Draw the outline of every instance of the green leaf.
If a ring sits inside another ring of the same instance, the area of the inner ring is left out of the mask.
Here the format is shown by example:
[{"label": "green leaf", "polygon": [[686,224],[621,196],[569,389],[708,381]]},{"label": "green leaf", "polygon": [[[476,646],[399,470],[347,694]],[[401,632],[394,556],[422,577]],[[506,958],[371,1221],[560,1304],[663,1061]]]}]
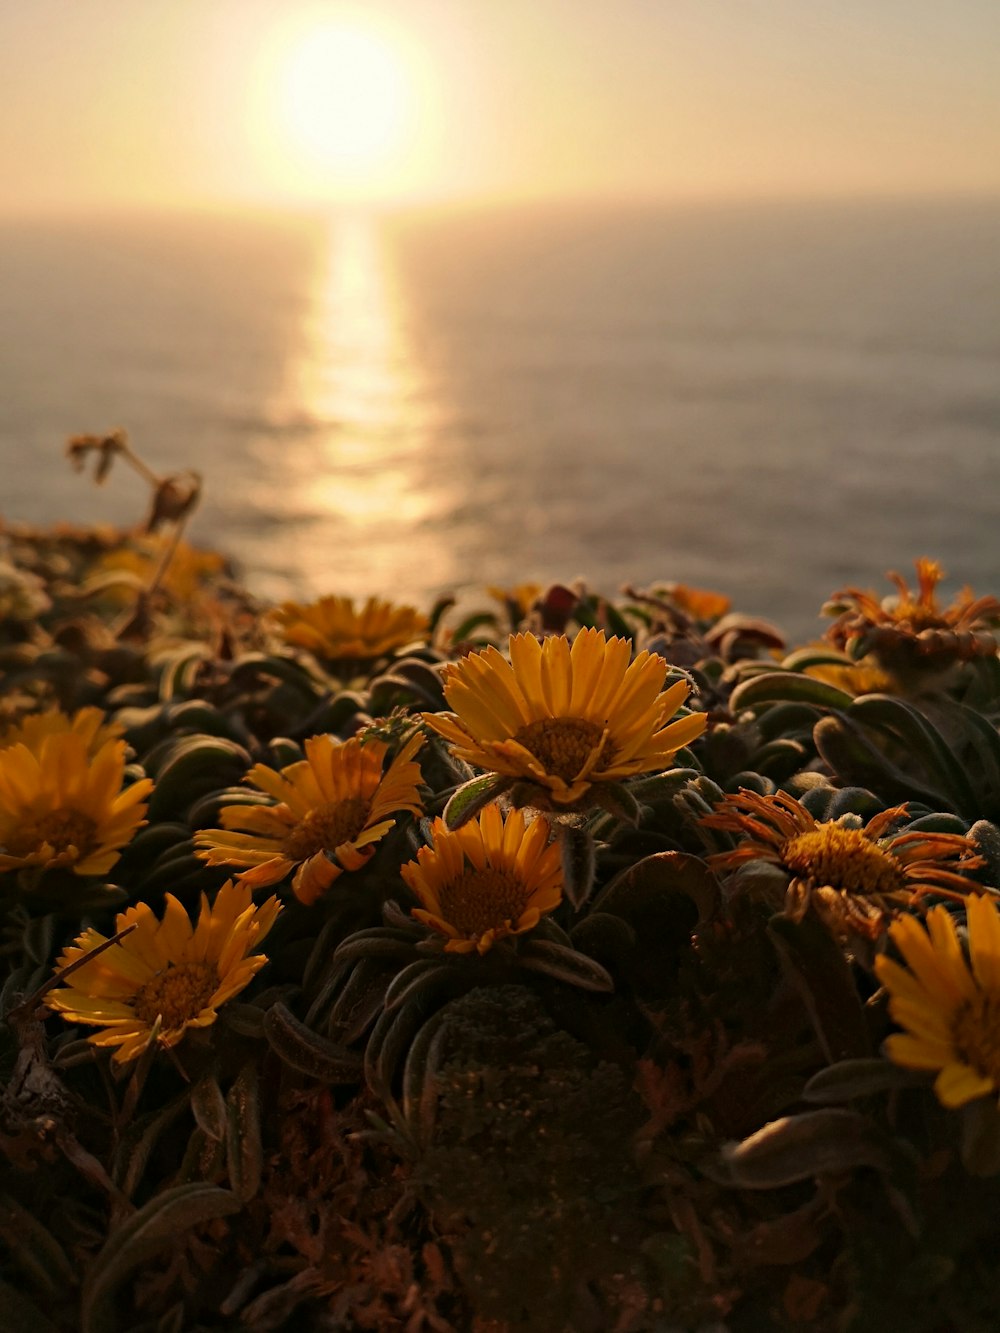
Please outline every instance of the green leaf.
[{"label": "green leaf", "polygon": [[591,833],[585,828],[569,824],[559,824],[557,828],[564,882],[564,894],[567,900],[578,911],[587,900],[592,890],[596,872],[596,847]]},{"label": "green leaf", "polygon": [[50,1321],[40,1308],[21,1291],[5,1281],[0,1280],[0,1307],[3,1313],[3,1333],[59,1333],[56,1325]]},{"label": "green leaf", "polygon": [[820,1071],[809,1080],[801,1094],[802,1100],[813,1103],[835,1103],[853,1100],[903,1088],[929,1086],[927,1074],[901,1068],[886,1059],[872,1057],[843,1060]]},{"label": "green leaf", "polygon": [[319,1035],[296,1018],[284,1004],[277,1002],[266,1013],[264,1027],[268,1042],[284,1063],[318,1081],[327,1084],[351,1084],[360,1081],[362,1061],[358,1054]]},{"label": "green leaf", "polygon": [[592,911],[608,912],[628,918],[652,900],[679,893],[686,895],[696,906],[699,920],[705,921],[713,914],[719,899],[719,887],[715,876],[701,858],[678,852],[659,852],[646,857],[625,869],[610,882],[594,901]]},{"label": "green leaf", "polygon": [[827,716],[818,722],[814,730],[814,742],[821,757],[829,764],[839,781],[845,785],[855,785],[872,790],[888,804],[917,801],[931,809],[955,811],[953,803],[940,791],[928,788],[894,765],[866,738],[858,727],[846,717]]},{"label": "green leaf", "polygon": [[794,702],[810,704],[817,707],[842,711],[847,709],[853,702],[853,696],[825,682],[791,671],[770,671],[757,675],[743,682],[734,689],[729,699],[729,708],[734,715],[746,709],[778,702]]},{"label": "green leaf", "polygon": [[111,1233],[103,1248],[89,1266],[83,1287],[81,1333],[106,1333],[113,1328],[112,1301],[116,1291],[129,1274],[163,1248],[176,1246],[181,1235],[214,1219],[232,1215],[240,1210],[242,1204],[232,1192],[201,1182],[194,1182],[169,1188],[156,1196]]},{"label": "green leaf", "polygon": [[844,953],[823,924],[810,909],[801,922],[796,923],[780,913],[772,917],[768,924],[768,932],[785,969],[803,1001],[827,1061],[831,1064],[850,1058],[871,1056],[872,1044],[862,1004]]},{"label": "green leaf", "polygon": [[548,941],[528,938],[518,952],[518,963],[524,969],[544,974],[584,990],[596,992],[612,992],[615,984],[607,970],[592,958],[574,949]]},{"label": "green leaf", "polygon": [[448,830],[453,831],[459,828],[476,815],[486,806],[495,800],[511,786],[511,780],[503,775],[487,774],[473,779],[459,787],[448,800],[443,811],[443,818]]},{"label": "green leaf", "polygon": [[208,1137],[218,1141],[224,1140],[226,1134],[227,1120],[226,1102],[214,1074],[206,1073],[190,1090],[190,1105],[195,1121]]},{"label": "green leaf", "polygon": [[48,1304],[63,1301],[78,1282],[78,1273],[59,1243],[39,1220],[13,1197],[3,1193],[0,1197],[0,1233],[17,1265]]},{"label": "green leaf", "polygon": [[965,1104],[959,1111],[961,1157],[963,1165],[970,1174],[977,1177],[991,1177],[1000,1173],[1000,1111],[993,1096],[987,1096]]},{"label": "green leaf", "polygon": [[629,788],[619,783],[609,782],[592,784],[589,795],[596,804],[619,820],[634,826],[638,825],[641,813],[641,807]]},{"label": "green leaf", "polygon": [[[257,1065],[249,1061],[242,1069],[230,1089],[226,1097],[227,1127],[226,1142],[228,1175],[233,1193],[243,1203],[249,1202],[259,1191],[263,1162]],[[220,1137],[204,1129],[211,1139]]]},{"label": "green leaf", "polygon": [[887,1173],[895,1166],[890,1143],[871,1121],[854,1111],[839,1109],[824,1109],[782,1118],[772,1122],[739,1143],[728,1145],[721,1150],[722,1180],[743,1189],[772,1189],[828,1174],[837,1174],[865,1166]]}]

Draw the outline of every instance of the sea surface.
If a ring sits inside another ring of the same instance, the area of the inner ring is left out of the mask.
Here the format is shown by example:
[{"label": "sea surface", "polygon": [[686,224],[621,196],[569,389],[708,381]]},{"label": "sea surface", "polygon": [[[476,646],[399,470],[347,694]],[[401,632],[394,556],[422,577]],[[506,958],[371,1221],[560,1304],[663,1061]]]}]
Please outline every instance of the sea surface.
[{"label": "sea surface", "polygon": [[369,218],[150,217],[78,222],[0,222],[0,513],[12,519],[134,522],[145,509],[142,483],[123,468],[100,488],[70,470],[62,454],[68,434],[122,427],[156,470],[200,469],[206,489],[191,535],[234,556],[263,597],[374,593],[423,604],[446,589],[474,601],[483,585],[582,578],[601,593],[671,579],[727,591],[740,609],[772,618],[798,641],[821,632],[820,605],[833,590],[851,584],[888,590],[883,574],[924,554],[939,558],[953,581],[1000,595],[1000,201],[934,201],[624,208],[559,207]]}]

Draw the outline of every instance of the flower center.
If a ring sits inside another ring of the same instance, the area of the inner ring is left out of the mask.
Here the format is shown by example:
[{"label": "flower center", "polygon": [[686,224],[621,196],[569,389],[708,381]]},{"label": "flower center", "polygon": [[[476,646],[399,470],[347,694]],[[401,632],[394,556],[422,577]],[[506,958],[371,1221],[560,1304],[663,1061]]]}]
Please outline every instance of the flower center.
[{"label": "flower center", "polygon": [[[556,775],[567,782],[573,782],[596,747],[600,744],[603,728],[592,722],[574,718],[539,719],[522,727],[512,737],[538,760],[548,774]],[[602,747],[601,760],[606,763],[610,760],[611,740]]]},{"label": "flower center", "polygon": [[952,1033],[955,1048],[961,1059],[981,1076],[992,1079],[995,1085],[1000,1086],[1000,993],[985,992],[966,1002],[958,1009],[953,1020]]},{"label": "flower center", "polygon": [[321,806],[311,811],[297,824],[283,841],[281,854],[294,862],[301,862],[322,851],[333,851],[344,842],[351,841],[362,831],[369,813],[370,804],[368,800],[355,796]]},{"label": "flower center", "polygon": [[82,812],[59,808],[15,829],[10,836],[7,849],[10,855],[24,856],[36,851],[45,843],[52,846],[57,855],[64,853],[71,847],[75,847],[80,858],[95,846],[97,827],[95,821]]},{"label": "flower center", "polygon": [[895,857],[884,851],[860,829],[846,828],[833,823],[825,823],[784,843],[781,850],[782,861],[786,868],[814,885],[832,887],[856,894],[887,894],[901,890],[905,883],[902,867]]},{"label": "flower center", "polygon": [[195,1018],[216,990],[219,980],[216,968],[205,962],[189,962],[171,965],[156,974],[135,993],[134,1010],[137,1018],[151,1026],[159,1016],[164,1030],[174,1029]]},{"label": "flower center", "polygon": [[516,923],[524,911],[529,894],[521,880],[508,872],[488,867],[482,870],[467,868],[462,874],[443,885],[439,892],[442,918],[468,938],[478,938],[489,930]]}]

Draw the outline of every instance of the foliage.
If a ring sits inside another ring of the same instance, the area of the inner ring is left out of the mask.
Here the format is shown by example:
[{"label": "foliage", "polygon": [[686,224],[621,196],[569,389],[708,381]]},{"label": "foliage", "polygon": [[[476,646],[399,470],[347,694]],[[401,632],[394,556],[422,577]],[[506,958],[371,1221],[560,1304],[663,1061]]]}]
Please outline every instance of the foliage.
[{"label": "foliage", "polygon": [[[665,1333],[671,1330],[992,1330],[1000,1307],[1000,951],[993,903],[1000,877],[1000,679],[992,601],[963,594],[953,613],[932,601],[941,572],[922,561],[920,601],[897,576],[900,606],[848,589],[832,606],[834,641],[788,650],[775,626],[731,612],[724,597],[668,583],[606,599],[579,585],[494,590],[496,605],[459,619],[447,598],[425,614],[378,609],[399,635],[351,637],[352,603],[339,597],[335,612],[352,654],[313,651],[290,602],[275,619],[243,590],[219,556],[185,548],[179,534],[198,497],[197,479],[149,477],[152,514],[141,532],[0,527],[0,793],[22,785],[31,753],[71,751],[79,780],[103,745],[128,749],[93,780],[108,808],[122,790],[149,795],[144,824],[108,841],[100,874],[73,873],[72,791],[49,780],[35,853],[0,873],[0,1294],[10,1333],[253,1329]],[[583,700],[615,637],[621,670],[647,652],[608,712],[637,747],[677,710],[688,741],[664,767],[617,761],[599,717],[568,718],[594,780],[567,769],[559,698]],[[552,678],[527,690],[540,711],[521,728],[498,662],[514,633],[552,641]],[[220,978],[238,964],[256,917],[237,915],[234,876],[260,912],[271,892],[279,898],[238,987],[212,990],[198,940],[211,938]],[[492,644],[486,706],[504,711],[494,736],[480,707],[452,704]],[[78,462],[96,453],[102,478],[115,457],[144,468],[120,433],[73,442]],[[936,1094],[935,1053],[953,1049],[969,1070],[962,1105]],[[142,1011],[137,1035],[116,1063],[106,1040],[124,1003]],[[535,780],[531,744],[544,734],[544,761],[574,799],[549,800]],[[294,863],[307,853],[324,864],[309,902],[293,890]],[[284,879],[219,859],[234,844],[270,857]],[[337,789],[323,792],[316,737],[345,760]],[[459,714],[474,746],[458,756],[437,716]],[[935,975],[971,991],[941,999]],[[497,769],[470,767],[471,754],[501,757]],[[919,971],[934,948],[949,959]]]}]

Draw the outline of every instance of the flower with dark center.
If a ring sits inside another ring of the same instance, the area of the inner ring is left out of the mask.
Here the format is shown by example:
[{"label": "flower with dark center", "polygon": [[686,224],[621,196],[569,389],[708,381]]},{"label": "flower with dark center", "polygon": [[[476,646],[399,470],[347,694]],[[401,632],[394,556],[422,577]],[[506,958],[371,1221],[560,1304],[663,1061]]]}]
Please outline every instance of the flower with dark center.
[{"label": "flower with dark center", "polygon": [[889,994],[889,1013],[904,1032],[888,1036],[883,1049],[891,1061],[906,1068],[938,1072],[934,1087],[940,1102],[955,1108],[975,1099],[1000,1092],[1000,915],[995,898],[981,893],[966,899],[969,963],[965,959],[953,918],[942,905],[930,909],[925,924],[910,916],[902,916],[890,926],[890,937],[904,959],[905,967],[883,954],[875,960],[876,973]]},{"label": "flower with dark center", "polygon": [[375,852],[375,845],[394,825],[393,812],[420,813],[422,808],[418,792],[422,772],[413,760],[424,739],[415,731],[386,771],[382,771],[388,747],[382,740],[353,738],[343,743],[328,735],[315,736],[305,742],[306,759],[277,771],[257,763],[246,780],[275,799],[273,806],[223,806],[220,816],[224,828],[201,830],[195,837],[198,855],[210,864],[247,867],[237,877],[255,889],[279,882],[294,869],[293,890],[303,903],[313,904],[343,872],[361,869]]},{"label": "flower with dark center", "polygon": [[445,951],[484,954],[499,940],[533,930],[542,914],[552,911],[561,901],[563,882],[559,844],[550,841],[552,828],[541,815],[528,822],[520,810],[511,811],[504,820],[498,805],[492,802],[479,817],[450,832],[440,818],[432,826],[433,846],[420,848],[417,859],[400,868],[403,879],[422,905],[411,910],[413,916],[446,938]]},{"label": "flower with dark center", "polygon": [[[81,964],[67,977],[65,986],[48,991],[44,1002],[68,1021],[102,1028],[87,1039],[98,1047],[114,1047],[114,1062],[124,1065],[142,1053],[154,1039],[163,1049],[178,1045],[188,1029],[214,1024],[219,1007],[245,988],[267,960],[266,954],[251,952],[268,934],[281,907],[275,897],[254,908],[249,887],[227,881],[219,890],[211,907],[203,894],[198,924],[193,927],[186,911],[174,896],[167,893],[162,921],[143,902],[117,915],[114,934],[135,928],[121,940]],[[106,942],[106,937],[90,927],[57,959],[57,972],[69,967]]]},{"label": "flower with dark center", "polygon": [[411,606],[398,606],[370,597],[360,609],[356,609],[353,600],[346,597],[328,596],[311,603],[285,602],[275,613],[274,620],[285,643],[306,648],[323,660],[353,659],[368,660],[377,658],[416,641],[425,639],[428,628],[428,620]]},{"label": "flower with dark center", "polygon": [[703,733],[707,720],[705,713],[690,713],[671,722],[689,694],[689,684],[682,680],[663,690],[668,665],[660,656],[643,651],[632,662],[630,641],[587,628],[580,631],[571,645],[564,634],[540,639],[528,633],[510,636],[510,662],[493,646],[443,667],[445,695],[453,713],[423,713],[424,722],[448,741],[455,755],[472,765],[531,784],[537,794],[534,804],[565,809],[587,802],[591,786],[669,767],[677,751]]},{"label": "flower with dark center", "polygon": [[[97,746],[99,718],[90,715],[79,727],[66,718],[67,729],[46,730],[50,723],[41,724],[27,736],[32,746],[21,741],[0,750],[0,871],[31,868],[68,868],[80,876],[104,876],[119,859],[120,850],[144,822],[147,798],[154,783],[145,778],[122,790],[125,766],[125,742],[111,738]],[[82,712],[97,715],[97,709]]]}]

